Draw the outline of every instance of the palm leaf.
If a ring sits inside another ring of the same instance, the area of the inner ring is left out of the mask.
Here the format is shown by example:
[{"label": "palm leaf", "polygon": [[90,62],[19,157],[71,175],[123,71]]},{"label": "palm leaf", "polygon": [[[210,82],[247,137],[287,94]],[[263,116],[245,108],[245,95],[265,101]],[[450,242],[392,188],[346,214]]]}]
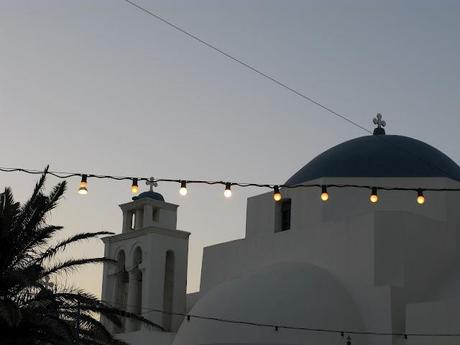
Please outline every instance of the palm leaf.
[{"label": "palm leaf", "polygon": [[85,240],[91,239],[103,235],[113,235],[113,232],[103,231],[92,233],[80,233],[75,235],[60,242],[52,247],[49,248],[39,256],[38,261],[43,261],[46,259],[50,259],[60,251],[64,250],[69,245],[74,244],[80,241]]},{"label": "palm leaf", "polygon": [[68,273],[74,271],[82,266],[90,264],[103,263],[116,263],[116,260],[111,259],[103,257],[98,258],[73,259],[72,259],[56,264],[49,268],[43,271],[41,278],[54,274],[59,273]]}]

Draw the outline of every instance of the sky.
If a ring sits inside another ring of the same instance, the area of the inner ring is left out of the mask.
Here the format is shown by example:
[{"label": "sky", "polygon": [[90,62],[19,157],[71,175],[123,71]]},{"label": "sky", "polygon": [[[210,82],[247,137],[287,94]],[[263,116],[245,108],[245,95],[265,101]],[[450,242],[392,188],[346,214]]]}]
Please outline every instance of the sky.
[{"label": "sky", "polygon": [[[335,145],[366,133],[228,59],[121,0],[0,0],[0,166],[42,169],[49,163],[51,170],[163,178],[203,179],[281,184],[318,154]],[[460,1],[401,1],[323,1],[176,1],[134,0],[140,5],[272,76],[371,130],[373,117],[380,111],[387,123],[387,134],[407,135],[429,143],[460,163],[460,149],[458,145],[460,97]],[[157,189],[167,201],[179,205],[178,228],[190,232],[188,291],[199,290],[202,250],[205,246],[244,237],[246,198],[266,191],[254,189],[234,189],[232,199],[224,199],[222,187],[190,186],[186,198],[178,194],[179,185],[162,183]],[[89,180],[89,193],[85,197],[77,194],[79,179],[70,179],[65,197],[48,219],[49,223],[64,226],[63,238],[80,232],[105,230],[120,233],[122,220],[118,205],[130,201],[130,183],[105,180]],[[18,201],[25,201],[38,177],[19,173],[0,173],[0,189],[10,185]],[[100,295],[102,267],[91,266],[63,279]],[[92,241],[67,251],[64,255],[76,257],[103,256],[102,241]],[[47,185],[50,189],[58,180],[50,178]]]}]

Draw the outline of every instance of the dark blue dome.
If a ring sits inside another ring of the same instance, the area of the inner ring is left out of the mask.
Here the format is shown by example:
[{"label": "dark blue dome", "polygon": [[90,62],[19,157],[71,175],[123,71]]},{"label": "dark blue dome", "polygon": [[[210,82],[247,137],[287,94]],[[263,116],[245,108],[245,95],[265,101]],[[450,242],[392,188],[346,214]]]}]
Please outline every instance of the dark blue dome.
[{"label": "dark blue dome", "polygon": [[460,182],[460,167],[445,154],[433,147],[421,141],[409,137],[394,135],[370,135],[350,140],[336,146],[322,153],[307,164],[289,179],[285,184],[290,185],[301,184],[311,180],[323,177],[447,177]]},{"label": "dark blue dome", "polygon": [[164,202],[165,200],[163,196],[159,193],[152,191],[148,191],[140,193],[138,196],[136,196],[132,197],[133,200],[136,200],[144,198],[150,198],[156,200],[162,201]]}]

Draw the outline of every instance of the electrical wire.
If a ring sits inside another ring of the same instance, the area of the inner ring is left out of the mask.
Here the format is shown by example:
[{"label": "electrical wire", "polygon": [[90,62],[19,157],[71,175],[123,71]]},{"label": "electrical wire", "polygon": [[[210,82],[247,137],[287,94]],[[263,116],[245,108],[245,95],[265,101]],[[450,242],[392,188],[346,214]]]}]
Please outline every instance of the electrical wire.
[{"label": "electrical wire", "polygon": [[[282,82],[278,79],[262,71],[253,65],[250,64],[221,49],[190,32],[177,25],[148,9],[130,0],[123,0],[128,4],[149,15],[178,31],[184,34],[188,37],[213,50],[257,74],[262,77],[267,79],[285,89],[337,117],[370,134],[373,133],[362,125],[316,100],[306,95],[300,91]],[[424,159],[415,152],[410,152],[405,148],[395,143],[388,141],[383,135],[378,135],[379,139],[384,141],[397,149],[405,151],[408,153],[410,158],[423,162],[428,166],[434,167],[445,174],[445,170],[435,164]]]},{"label": "electrical wire", "polygon": [[285,89],[311,103],[325,110],[335,116],[371,134],[373,134],[363,126],[352,120],[346,116],[335,111],[329,107],[297,90],[291,87],[272,76],[262,71],[256,67],[244,61],[206,41],[166,19],[146,8],[141,6],[135,2],[130,0],[123,0],[127,3],[141,11],[153,17],[176,30],[184,34],[190,38],[215,51],[246,68],[254,72],[260,76],[267,79]]}]

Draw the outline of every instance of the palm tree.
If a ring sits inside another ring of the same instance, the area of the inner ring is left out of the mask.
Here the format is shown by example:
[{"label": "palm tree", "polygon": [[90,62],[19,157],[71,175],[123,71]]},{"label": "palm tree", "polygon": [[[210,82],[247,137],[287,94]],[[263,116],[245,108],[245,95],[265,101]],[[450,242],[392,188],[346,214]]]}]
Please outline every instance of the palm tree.
[{"label": "palm tree", "polygon": [[66,247],[84,240],[93,239],[111,232],[81,233],[51,245],[50,241],[57,232],[61,231],[64,227],[46,224],[47,214],[56,207],[66,188],[65,181],[57,184],[47,196],[43,191],[47,170],[46,168],[29,199],[22,205],[15,201],[9,187],[0,196],[0,344],[16,345],[89,345],[126,344],[114,338],[99,320],[101,316],[120,327],[124,317],[136,319],[153,327],[162,328],[138,315],[129,313],[107,305],[94,296],[80,289],[53,285],[48,282],[59,274],[70,272],[84,265],[113,261],[103,257],[97,258],[71,259],[59,261],[58,256]]}]

